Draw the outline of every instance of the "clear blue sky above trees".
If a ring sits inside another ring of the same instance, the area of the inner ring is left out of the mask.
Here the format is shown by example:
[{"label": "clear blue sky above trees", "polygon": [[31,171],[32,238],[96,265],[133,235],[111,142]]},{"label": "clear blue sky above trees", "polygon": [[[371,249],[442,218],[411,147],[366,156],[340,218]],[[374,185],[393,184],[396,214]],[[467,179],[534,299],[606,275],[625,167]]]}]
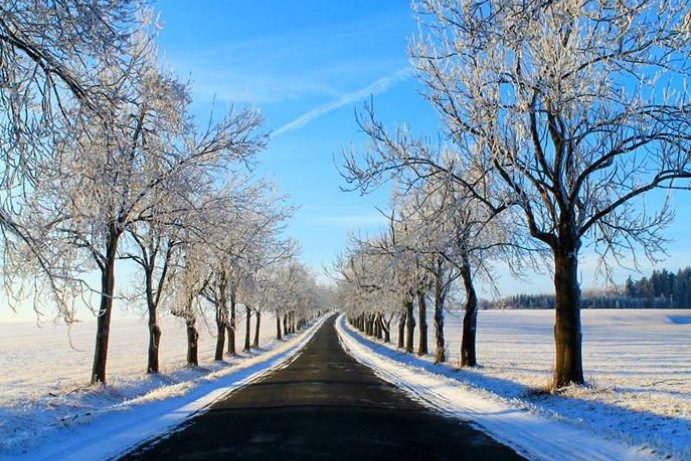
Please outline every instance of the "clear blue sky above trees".
[{"label": "clear blue sky above trees", "polygon": [[[420,94],[423,89],[410,70],[407,47],[417,28],[408,0],[335,2],[320,0],[297,0],[286,2],[271,0],[160,0],[153,3],[163,26],[159,42],[163,61],[192,82],[195,110],[202,123],[214,105],[221,114],[228,104],[256,107],[264,114],[266,130],[273,134],[268,149],[259,156],[258,173],[274,180],[281,192],[289,194],[293,203],[300,207],[285,232],[302,243],[302,259],[320,273],[346,248],[348,232],[375,232],[385,221],[375,207],[386,208],[388,193],[387,186],[367,196],[340,191],[345,184],[337,171],[341,149],[351,147],[363,151],[365,139],[355,123],[354,112],[372,96],[378,116],[390,127],[407,123],[414,132],[436,139],[439,126],[436,115]],[[691,264],[691,193],[677,192],[673,199],[677,214],[674,224],[667,230],[669,257],[656,267],[673,271]],[[497,265],[498,287],[501,294],[552,292],[552,283],[549,274],[526,274],[526,280],[514,280],[503,266]],[[594,277],[596,259],[586,246],[581,253],[581,282],[583,288],[602,286],[604,279]],[[0,320],[35,320],[34,312],[28,307],[19,313],[0,312]],[[656,208],[665,195],[659,192],[646,197],[646,206]],[[621,284],[632,272],[616,269],[614,280]],[[646,276],[653,268],[641,254],[642,271]]]},{"label": "clear blue sky above trees", "polygon": [[[303,249],[302,259],[318,270],[330,264],[347,243],[347,233],[361,230],[373,232],[384,220],[374,207],[385,207],[388,195],[386,187],[362,198],[357,192],[344,193],[338,188],[345,185],[336,168],[342,147],[362,149],[365,141],[354,120],[354,112],[371,96],[381,119],[391,126],[406,123],[416,132],[435,138],[438,125],[436,115],[420,96],[421,87],[410,70],[406,46],[417,29],[408,0],[377,2],[362,0],[343,2],[304,0],[285,2],[262,0],[208,1],[168,1],[155,3],[164,27],[160,39],[160,47],[168,63],[183,77],[189,76],[193,83],[195,102],[200,114],[206,114],[212,103],[221,108],[229,104],[257,106],[265,116],[267,129],[273,133],[268,150],[261,155],[259,172],[275,180],[281,191],[287,193],[300,208],[287,229],[289,235],[301,241]],[[673,200],[677,208],[677,220],[668,230],[670,258],[659,266],[675,270],[686,265],[691,258],[691,196],[678,192]],[[501,294],[552,291],[549,275],[528,274],[530,282],[514,280],[498,265],[499,287]],[[585,247],[581,280],[584,288],[601,285],[605,281],[594,276],[595,258]],[[646,206],[655,207],[664,195],[658,192],[647,197]],[[622,282],[631,272],[617,269],[614,280]],[[644,272],[651,267],[648,261],[641,257]]]}]

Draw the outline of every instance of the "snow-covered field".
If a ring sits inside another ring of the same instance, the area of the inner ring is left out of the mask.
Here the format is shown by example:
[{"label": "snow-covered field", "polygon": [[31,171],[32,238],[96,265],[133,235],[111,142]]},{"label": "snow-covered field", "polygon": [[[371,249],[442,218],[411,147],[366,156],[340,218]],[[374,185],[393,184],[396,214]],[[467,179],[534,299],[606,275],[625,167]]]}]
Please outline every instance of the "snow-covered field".
[{"label": "snow-covered field", "polygon": [[[90,426],[117,413],[135,410],[123,424],[130,425],[152,408],[159,411],[155,405],[178,399],[173,405],[186,406],[212,392],[227,391],[235,381],[249,379],[266,368],[276,366],[295,352],[304,335],[293,335],[286,341],[275,341],[275,318],[264,314],[260,334],[260,349],[219,363],[213,361],[215,342],[212,326],[199,325],[200,335],[199,352],[200,368],[190,369],[185,367],[186,343],[184,324],[174,318],[162,319],[161,358],[162,373],[157,376],[146,375],[147,329],[145,320],[113,319],[109,350],[108,373],[109,384],[106,388],[88,386],[95,330],[95,322],[74,324],[69,334],[64,326],[46,325],[38,329],[35,323],[0,323],[0,459],[12,455],[32,454],[43,445],[53,444],[86,423]],[[242,327],[235,346],[240,351],[244,343],[244,323]],[[193,411],[197,410],[200,404],[194,404]]]},{"label": "snow-covered field", "polygon": [[[481,365],[477,369],[456,371],[453,366],[433,368],[472,388],[487,390],[492,398],[514,407],[527,409],[532,413],[565,422],[574,427],[637,447],[647,448],[680,459],[691,459],[691,310],[589,310],[583,312],[584,364],[588,386],[567,388],[555,396],[544,392],[551,378],[554,350],[552,331],[554,311],[480,311],[478,321],[478,359]],[[460,314],[447,314],[445,331],[451,356],[450,365],[458,365],[461,325]],[[427,357],[413,366],[430,363],[432,357]],[[433,338],[431,318],[429,338]]]},{"label": "snow-covered field", "polygon": [[[370,360],[382,356],[404,367],[393,374],[401,387],[431,393],[440,409],[458,405],[452,414],[504,427],[496,437],[508,442],[511,437],[534,447],[518,449],[536,459],[578,459],[574,451],[560,457],[562,447],[571,445],[583,459],[644,459],[652,453],[691,461],[691,310],[595,310],[583,312],[584,363],[589,386],[568,388],[556,396],[542,392],[550,380],[553,356],[552,311],[483,311],[479,312],[478,355],[481,367],[471,370],[456,370],[461,326],[459,314],[448,314],[446,326],[450,366],[432,365],[430,356],[419,359],[376,344],[379,355],[365,348]],[[267,315],[262,319],[261,350],[220,363],[213,363],[213,328],[200,325],[200,369],[184,368],[186,345],[184,326],[175,318],[163,319],[161,360],[164,373],[159,376],[145,375],[147,334],[145,321],[114,319],[109,358],[109,387],[88,387],[95,327],[93,323],[75,324],[69,336],[64,327],[47,325],[40,329],[34,324],[0,324],[0,459],[56,459],[78,455],[89,459],[115,452],[178,423],[222,394],[289,360],[309,336],[300,334],[285,341],[274,341],[275,320]],[[591,442],[582,433],[615,441],[614,447]],[[244,329],[236,343],[241,350]],[[430,321],[430,346],[434,333]],[[359,345],[373,345],[364,339]],[[616,447],[624,443],[633,449]]]}]

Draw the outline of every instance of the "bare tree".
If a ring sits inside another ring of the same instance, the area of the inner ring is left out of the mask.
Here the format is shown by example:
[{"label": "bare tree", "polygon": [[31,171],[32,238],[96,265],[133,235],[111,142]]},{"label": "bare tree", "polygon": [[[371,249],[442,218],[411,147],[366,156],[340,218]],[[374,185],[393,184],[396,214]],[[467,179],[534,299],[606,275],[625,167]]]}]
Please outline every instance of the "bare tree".
[{"label": "bare tree", "polygon": [[144,274],[144,294],[146,301],[149,332],[149,342],[147,364],[147,373],[159,373],[159,346],[162,332],[158,323],[158,308],[169,280],[170,270],[173,263],[176,247],[182,243],[175,232],[179,229],[146,222],[141,222],[129,229],[138,251],[131,251],[127,257],[138,263]]},{"label": "bare tree", "polygon": [[174,304],[171,308],[171,314],[185,320],[187,341],[187,365],[193,367],[198,366],[198,341],[199,335],[196,325],[201,293],[205,290],[213,275],[207,262],[208,250],[204,243],[196,239],[185,238],[184,243],[181,247],[179,267],[174,276],[171,284],[174,289],[174,296],[172,300]]},{"label": "bare tree", "polygon": [[[80,2],[76,0],[54,1],[13,0],[0,6],[0,112],[0,131],[3,141],[0,148],[3,158],[3,186],[10,190],[18,184],[15,180],[32,176],[36,161],[48,153],[49,145],[41,141],[47,141],[52,131],[61,126],[62,121],[55,118],[66,115],[65,110],[75,99],[95,109],[98,105],[95,99],[104,89],[103,81],[93,77],[102,69],[104,55],[115,61],[126,55],[136,4],[128,0]],[[150,13],[142,12],[142,18],[146,21],[150,19]]]},{"label": "bare tree", "polygon": [[192,241],[202,244],[209,241],[214,230],[220,228],[212,218],[222,214],[224,201],[214,192],[212,179],[204,169],[190,165],[185,174],[175,175],[167,180],[165,186],[150,192],[151,209],[149,213],[126,228],[130,240],[125,246],[123,259],[133,260],[143,272],[143,293],[147,308],[149,332],[149,342],[147,368],[147,373],[159,373],[159,345],[162,332],[158,323],[158,309],[164,296],[171,293],[170,279],[175,276],[176,265],[180,256],[180,247],[184,244],[190,245]]},{"label": "bare tree", "polygon": [[608,271],[612,262],[620,263],[639,249],[654,260],[663,249],[662,228],[672,218],[667,204],[652,214],[639,204],[642,195],[655,188],[688,187],[679,180],[690,177],[691,105],[682,80],[689,77],[689,2],[657,0],[635,2],[572,0],[556,2],[426,0],[416,3],[422,34],[411,52],[420,76],[427,86],[427,97],[443,117],[450,138],[468,162],[482,166],[491,188],[486,190],[462,178],[458,179],[480,199],[494,202],[503,197],[522,211],[523,224],[531,236],[548,247],[553,257],[556,315],[554,332],[556,348],[554,387],[583,382],[578,255],[584,241],[591,241]]},{"label": "bare tree", "polygon": [[135,223],[155,219],[157,213],[171,213],[175,210],[161,210],[160,201],[176,186],[190,184],[188,180],[197,174],[208,175],[238,161],[244,162],[264,145],[265,137],[255,132],[261,120],[252,110],[229,115],[199,132],[187,114],[189,99],[186,86],[161,71],[156,61],[156,50],[151,44],[151,37],[139,33],[134,39],[132,58],[124,68],[112,68],[110,72],[121,76],[118,87],[111,88],[110,112],[100,117],[77,118],[75,123],[57,144],[60,161],[44,171],[45,176],[37,186],[35,202],[48,217],[44,222],[52,235],[50,240],[64,250],[64,255],[57,254],[58,264],[71,265],[72,259],[66,256],[70,251],[82,252],[90,256],[101,277],[100,306],[97,312],[97,335],[92,376],[93,383],[106,381],[106,364],[111,313],[115,291],[115,262],[119,255],[121,238]]},{"label": "bare tree", "polygon": [[211,232],[214,250],[211,254],[214,275],[206,291],[206,296],[215,305],[218,331],[217,338],[216,360],[221,360],[225,334],[224,327],[228,335],[228,354],[235,354],[236,322],[237,317],[236,308],[237,304],[243,304],[245,309],[246,332],[244,350],[250,350],[249,332],[253,299],[252,290],[254,273],[263,265],[271,263],[272,258],[285,257],[291,247],[277,237],[283,227],[283,223],[292,212],[291,208],[283,206],[284,197],[275,197],[264,192],[271,189],[267,183],[260,181],[250,184],[246,180],[244,185],[235,185],[226,193],[232,199]]},{"label": "bare tree", "polygon": [[[5,289],[19,300],[26,294],[20,289],[15,293],[14,289],[18,286],[14,272],[23,272],[26,257],[50,278],[47,282],[51,289],[59,290],[67,280],[42,255],[45,250],[41,236],[27,226],[32,220],[26,219],[26,203],[30,198],[38,170],[54,156],[56,139],[64,133],[74,116],[72,108],[76,105],[96,116],[101,114],[100,100],[107,96],[117,76],[103,72],[106,67],[128,59],[131,31],[151,20],[151,12],[140,10],[138,25],[133,18],[140,4],[127,0],[82,2],[78,0],[53,1],[13,0],[0,4],[0,165],[0,187],[2,191],[0,202],[0,228],[3,246],[10,244],[6,252],[1,248],[4,264]],[[63,302],[63,311],[69,321],[69,310]],[[16,253],[15,242],[22,246],[22,251]],[[42,315],[35,302],[36,315]],[[57,291],[55,301],[62,302]],[[18,266],[18,271],[10,266]]]}]

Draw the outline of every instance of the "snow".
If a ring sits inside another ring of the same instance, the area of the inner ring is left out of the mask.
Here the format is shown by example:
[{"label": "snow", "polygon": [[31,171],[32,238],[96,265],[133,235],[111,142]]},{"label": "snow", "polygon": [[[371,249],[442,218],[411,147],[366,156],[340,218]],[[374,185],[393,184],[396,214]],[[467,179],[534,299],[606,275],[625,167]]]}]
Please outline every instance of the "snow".
[{"label": "snow", "polygon": [[[157,376],[146,375],[146,322],[120,319],[113,322],[110,345],[108,386],[86,386],[90,373],[90,349],[96,325],[84,323],[73,326],[70,337],[76,350],[67,346],[67,336],[61,328],[52,325],[39,330],[26,324],[0,324],[0,365],[3,370],[13,370],[0,377],[0,460],[106,459],[114,456],[135,445],[173,428],[191,416],[206,409],[213,401],[279,367],[285,366],[306,343],[323,321],[324,317],[300,334],[287,336],[283,341],[269,340],[275,333],[275,318],[266,315],[262,320],[260,349],[223,362],[213,362],[215,339],[204,327],[200,328],[200,367],[192,369],[184,366],[186,345],[184,326],[175,319],[166,319],[162,323],[161,363],[164,372]],[[242,349],[242,342],[237,338],[237,345]]]},{"label": "snow", "polygon": [[[365,340],[338,321],[342,341],[352,354],[386,378],[414,394],[419,399],[455,417],[469,420],[532,459],[602,459],[641,460],[669,456],[680,460],[691,459],[691,310],[591,310],[583,312],[584,361],[588,386],[570,387],[555,395],[542,392],[550,380],[553,355],[552,311],[480,311],[478,321],[478,356],[482,367],[457,371],[461,325],[460,314],[446,314],[446,335],[451,356],[449,365],[434,365],[430,356],[420,358],[398,352],[393,347]],[[141,320],[114,319],[109,358],[109,386],[88,387],[95,327],[92,322],[74,325],[69,338],[64,326],[0,323],[0,455],[0,459],[97,459],[112,456],[174,426],[206,407],[215,399],[276,367],[284,366],[315,330],[280,341],[273,341],[276,320],[266,315],[262,320],[262,349],[221,363],[213,362],[214,338],[209,329],[200,324],[200,368],[185,368],[185,326],[173,318],[162,319],[161,376],[146,375],[146,323]],[[433,327],[429,321],[430,347],[433,342]],[[243,333],[236,341],[241,349]],[[70,337],[75,349],[69,348]]]},{"label": "snow", "polygon": [[[588,386],[572,386],[555,395],[544,392],[550,380],[553,356],[552,311],[480,311],[478,321],[478,357],[482,367],[458,370],[461,323],[459,314],[447,315],[446,336],[451,357],[449,365],[433,365],[431,356],[419,357],[401,353],[392,346],[370,341],[350,329],[341,318],[338,322],[343,343],[357,359],[374,368],[382,377],[411,392],[424,402],[462,419],[470,420],[495,437],[533,459],[600,459],[604,460],[673,459],[691,460],[691,324],[684,320],[691,318],[690,310],[593,310],[583,312],[584,361]],[[430,322],[430,339],[434,335]]]}]

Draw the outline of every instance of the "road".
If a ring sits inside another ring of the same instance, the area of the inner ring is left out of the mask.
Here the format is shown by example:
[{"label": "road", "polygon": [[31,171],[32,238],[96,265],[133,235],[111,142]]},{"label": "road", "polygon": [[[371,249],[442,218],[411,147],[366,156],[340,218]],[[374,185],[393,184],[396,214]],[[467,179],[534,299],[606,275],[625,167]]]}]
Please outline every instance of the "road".
[{"label": "road", "polygon": [[433,412],[410,398],[402,391],[377,377],[370,369],[358,363],[343,350],[337,338],[333,318],[326,321],[296,359],[289,365],[215,403],[207,412],[189,421],[185,427],[166,438],[137,448],[121,459],[205,460],[210,459],[265,460],[447,460],[523,460],[513,450],[498,443],[469,425]]}]

